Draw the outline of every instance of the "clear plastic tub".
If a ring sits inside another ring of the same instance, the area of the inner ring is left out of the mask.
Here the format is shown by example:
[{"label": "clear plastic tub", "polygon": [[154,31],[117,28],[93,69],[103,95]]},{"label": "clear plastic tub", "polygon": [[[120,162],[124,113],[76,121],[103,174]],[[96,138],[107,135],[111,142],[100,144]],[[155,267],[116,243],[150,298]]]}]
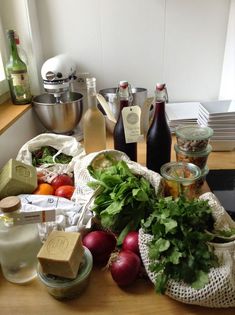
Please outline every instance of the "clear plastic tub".
[{"label": "clear plastic tub", "polygon": [[89,282],[89,278],[93,265],[93,260],[91,252],[84,246],[84,257],[80,267],[76,278],[71,280],[71,279],[64,278],[52,275],[43,274],[39,263],[38,268],[38,277],[41,282],[46,286],[48,292],[55,298],[59,300],[68,299],[72,299],[78,297],[86,288]]},{"label": "clear plastic tub", "polygon": [[213,129],[210,128],[197,125],[179,125],[175,130],[176,137],[178,146],[180,150],[196,152],[205,150],[207,148],[209,141],[213,134]]},{"label": "clear plastic tub", "polygon": [[199,167],[191,163],[177,162],[170,162],[163,165],[160,170],[161,174],[164,179],[164,192],[165,196],[172,196],[175,198],[180,197],[178,196],[183,195],[188,199],[193,199],[197,194],[196,181],[201,177],[201,171]]},{"label": "clear plastic tub", "polygon": [[174,147],[176,154],[176,160],[179,162],[183,162],[192,163],[198,166],[201,170],[205,168],[207,161],[209,155],[212,150],[212,149],[211,145],[207,145],[206,149],[202,151],[195,151],[197,152],[187,151],[181,150],[179,146],[176,144],[175,143]]}]

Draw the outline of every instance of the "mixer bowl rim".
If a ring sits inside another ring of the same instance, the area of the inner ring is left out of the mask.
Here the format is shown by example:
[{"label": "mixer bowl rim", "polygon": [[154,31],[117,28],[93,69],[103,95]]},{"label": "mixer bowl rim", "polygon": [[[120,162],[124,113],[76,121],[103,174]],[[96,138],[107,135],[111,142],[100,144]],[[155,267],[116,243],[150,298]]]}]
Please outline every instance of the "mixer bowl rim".
[{"label": "mixer bowl rim", "polygon": [[34,96],[32,100],[32,104],[35,105],[49,106],[60,105],[70,104],[75,102],[79,101],[79,102],[83,100],[84,96],[84,95],[78,92],[71,92],[69,93],[75,96],[77,95],[77,99],[71,100],[61,103],[48,103],[40,101],[37,101],[37,99],[44,96],[48,96],[50,94],[46,93],[43,93],[39,95]]},{"label": "mixer bowl rim", "polygon": [[[99,90],[100,95],[101,94],[103,93],[107,95],[110,94],[115,94],[117,90],[117,87],[113,87],[111,88],[106,88]],[[132,93],[136,93],[147,92],[147,89],[146,88],[136,87],[132,87],[131,89]]]}]

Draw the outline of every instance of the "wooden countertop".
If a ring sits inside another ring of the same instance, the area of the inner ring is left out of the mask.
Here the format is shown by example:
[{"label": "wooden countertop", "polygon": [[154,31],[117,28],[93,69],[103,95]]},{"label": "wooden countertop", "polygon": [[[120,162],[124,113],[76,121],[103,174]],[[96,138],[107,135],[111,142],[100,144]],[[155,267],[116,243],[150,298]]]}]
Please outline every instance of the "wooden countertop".
[{"label": "wooden countertop", "polygon": [[[108,315],[112,314],[117,315],[163,315],[180,315],[184,314],[193,315],[199,314],[208,315],[218,315],[216,314],[230,315],[234,314],[234,308],[226,309],[214,309],[184,304],[176,301],[164,295],[155,294],[153,286],[149,280],[143,279],[139,280],[129,288],[123,289],[119,288],[113,281],[109,272],[94,268],[92,272],[89,285],[86,291],[79,297],[73,300],[64,302],[60,302],[56,300],[48,294],[44,286],[35,278],[31,283],[21,286],[7,282],[0,274],[0,314],[5,315],[55,315],[83,314],[90,315]],[[208,164],[210,168],[217,168],[230,169],[235,168],[235,152],[212,152],[209,158]],[[145,164],[145,148],[144,144],[139,144],[139,162]],[[109,136],[108,141],[108,147],[112,149],[112,141]],[[175,160],[173,152],[173,160]]]},{"label": "wooden countertop", "polygon": [[28,110],[31,108],[31,104],[23,105],[15,105],[8,101],[4,102],[6,103],[0,104],[0,135],[8,128],[21,116]]}]

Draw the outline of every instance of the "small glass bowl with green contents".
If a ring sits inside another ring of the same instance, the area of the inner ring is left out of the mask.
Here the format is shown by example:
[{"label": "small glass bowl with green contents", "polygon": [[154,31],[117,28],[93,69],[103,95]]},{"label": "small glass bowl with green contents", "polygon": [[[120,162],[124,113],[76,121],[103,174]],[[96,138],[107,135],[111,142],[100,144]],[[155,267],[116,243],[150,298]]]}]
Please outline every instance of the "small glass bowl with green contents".
[{"label": "small glass bowl with green contents", "polygon": [[38,278],[46,287],[48,292],[55,298],[59,300],[72,299],[78,297],[86,288],[89,282],[89,278],[93,265],[93,260],[92,255],[88,248],[84,247],[84,256],[76,278],[74,279],[69,279],[43,273],[39,263],[37,272]]},{"label": "small glass bowl with green contents", "polygon": [[193,125],[179,125],[175,130],[176,137],[178,146],[180,150],[187,151],[195,152],[202,151],[206,149],[209,143],[209,141],[213,134],[213,129],[210,128],[205,126]]},{"label": "small glass bowl with green contents", "polygon": [[212,149],[211,145],[207,145],[206,149],[202,151],[194,151],[196,152],[191,151],[187,151],[181,150],[179,146],[176,144],[175,143],[174,147],[176,154],[176,160],[179,162],[183,162],[192,163],[198,166],[201,170],[205,168],[208,158],[209,155],[212,150]]},{"label": "small glass bowl with green contents", "polygon": [[196,188],[196,181],[201,177],[201,171],[199,167],[191,163],[179,162],[170,162],[163,165],[160,170],[161,175],[164,180],[164,196],[171,196],[174,198],[180,197],[178,196],[183,195],[188,199],[192,199],[196,197],[198,191]]}]

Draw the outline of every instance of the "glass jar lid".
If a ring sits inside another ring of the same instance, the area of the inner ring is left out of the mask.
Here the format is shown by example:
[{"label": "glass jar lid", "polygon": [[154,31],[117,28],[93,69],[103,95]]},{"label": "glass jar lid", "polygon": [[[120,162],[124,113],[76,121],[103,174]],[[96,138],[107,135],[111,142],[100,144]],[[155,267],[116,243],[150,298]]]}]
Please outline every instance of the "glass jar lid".
[{"label": "glass jar lid", "polygon": [[200,140],[209,139],[213,134],[213,129],[210,128],[210,127],[195,125],[179,125],[175,130],[176,136],[187,140]]},{"label": "glass jar lid", "polygon": [[180,148],[176,143],[174,146],[175,151],[179,154],[183,154],[184,156],[197,157],[201,157],[209,155],[212,150],[212,146],[211,145],[207,145],[206,149],[201,151],[187,151],[180,149]]}]

